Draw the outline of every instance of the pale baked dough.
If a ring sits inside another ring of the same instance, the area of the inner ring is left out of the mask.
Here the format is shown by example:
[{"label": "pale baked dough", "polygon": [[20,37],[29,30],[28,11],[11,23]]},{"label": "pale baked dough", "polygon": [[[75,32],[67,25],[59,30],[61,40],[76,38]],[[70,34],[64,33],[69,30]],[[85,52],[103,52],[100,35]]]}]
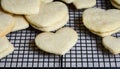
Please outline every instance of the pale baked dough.
[{"label": "pale baked dough", "polygon": [[64,3],[60,2],[56,2],[58,1],[49,3],[45,4],[42,4],[39,14],[32,15],[26,16],[26,18],[30,23],[40,27],[46,27],[51,26],[58,21],[63,19],[65,16],[66,15],[68,14],[68,9],[67,7]]},{"label": "pale baked dough", "polygon": [[53,2],[55,0],[41,0],[42,2],[47,3]]},{"label": "pale baked dough", "polygon": [[113,1],[118,4],[120,4],[120,0],[110,0]]},{"label": "pale baked dough", "polygon": [[75,0],[61,0],[69,4],[70,3],[71,3]]},{"label": "pale baked dough", "polygon": [[[119,20],[120,16],[120,10],[114,9],[107,10],[107,11],[102,9],[96,8],[92,8],[85,10],[83,13],[83,22],[84,24],[88,29],[101,34],[101,33],[105,33],[110,32],[116,30],[120,28],[120,18]],[[120,30],[116,31],[117,32]]]},{"label": "pale baked dough", "polygon": [[89,8],[95,6],[96,4],[96,0],[74,0],[73,3],[77,9]]},{"label": "pale baked dough", "polygon": [[66,24],[67,24],[67,23],[69,19],[69,15],[67,13],[67,16],[66,16],[61,20],[57,22],[53,25],[48,27],[38,27],[34,25],[31,24],[31,26],[35,28],[36,29],[40,30],[41,31],[54,31],[62,27]]},{"label": "pale baked dough", "polygon": [[77,41],[78,37],[78,33],[77,35],[76,31],[73,30],[73,29],[66,27],[64,28],[63,28],[59,30],[55,33],[48,32],[42,33],[38,35],[37,36],[35,39],[36,46],[42,50],[47,52],[56,54],[60,55],[64,55],[66,53],[74,46]]},{"label": "pale baked dough", "polygon": [[[120,3],[115,2],[114,0],[110,0],[112,5],[117,8],[120,9]],[[120,0],[117,0],[119,1],[120,1]]]},{"label": "pale baked dough", "polygon": [[40,4],[40,0],[1,0],[1,5],[4,10],[11,13],[18,14],[25,14],[26,15],[35,14],[39,13]]},{"label": "pale baked dough", "polygon": [[111,53],[115,54],[119,54],[120,52],[120,38],[116,38],[112,36],[107,36],[103,38],[102,42],[105,48],[109,50]]},{"label": "pale baked dough", "polygon": [[17,15],[12,16],[14,17],[15,21],[15,23],[16,23],[14,28],[13,28],[12,32],[25,29],[29,27],[29,23],[27,22],[23,16]]},{"label": "pale baked dough", "polygon": [[120,31],[120,28],[109,32],[101,33],[95,32],[90,30],[91,32],[99,36],[103,37],[111,35]]},{"label": "pale baked dough", "polygon": [[14,48],[13,46],[9,41],[5,35],[4,37],[0,37],[0,59],[7,56],[8,55],[13,52]]},{"label": "pale baked dough", "polygon": [[14,48],[12,44],[10,44],[8,48],[2,52],[0,52],[0,59],[7,56],[8,55],[14,51]]},{"label": "pale baked dough", "polygon": [[9,42],[6,36],[2,36],[4,37],[0,37],[0,53],[8,48],[10,43]]},{"label": "pale baked dough", "polygon": [[0,11],[0,37],[4,36],[11,32],[15,25],[15,22],[13,17],[12,16],[12,15],[5,13]]}]

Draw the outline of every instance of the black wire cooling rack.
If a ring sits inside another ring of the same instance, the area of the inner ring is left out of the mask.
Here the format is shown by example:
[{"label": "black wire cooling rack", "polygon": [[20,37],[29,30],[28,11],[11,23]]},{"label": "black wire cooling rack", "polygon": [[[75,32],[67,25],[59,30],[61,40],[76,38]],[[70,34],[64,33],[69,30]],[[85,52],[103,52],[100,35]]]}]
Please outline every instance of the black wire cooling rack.
[{"label": "black wire cooling rack", "polygon": [[[112,54],[102,46],[101,39],[101,37],[99,37],[93,34],[87,30],[84,26],[82,22],[82,12],[85,10],[78,10],[74,8],[72,4],[71,4],[67,6],[69,7],[69,12],[70,18],[68,24],[65,26],[70,27],[71,27],[75,29],[79,35],[79,39],[77,43],[66,55],[62,56],[60,56],[52,54],[46,53],[40,50],[36,47],[34,42],[35,36],[39,33],[40,33],[39,31],[34,29],[31,27],[25,30],[14,32],[7,35],[7,36],[11,42],[15,47],[15,51],[11,54],[4,58],[0,60],[0,67],[39,67],[43,68],[56,67],[61,67],[59,68],[66,67],[74,67],[78,68],[80,67],[84,68],[89,67],[100,68],[107,67],[112,68],[112,67],[116,68],[120,67],[120,55],[114,55]],[[95,6],[101,8],[105,9],[109,9],[114,8],[109,1],[110,0],[97,0],[97,5]],[[115,34],[114,35],[114,36],[119,37],[120,35],[119,33]]]}]

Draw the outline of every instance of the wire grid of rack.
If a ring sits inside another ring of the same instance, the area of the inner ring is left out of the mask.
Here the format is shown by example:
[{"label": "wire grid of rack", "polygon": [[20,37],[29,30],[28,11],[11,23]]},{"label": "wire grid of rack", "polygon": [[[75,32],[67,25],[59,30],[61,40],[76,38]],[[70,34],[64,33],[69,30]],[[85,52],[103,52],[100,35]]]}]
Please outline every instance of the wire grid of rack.
[{"label": "wire grid of rack", "polygon": [[[38,49],[35,45],[34,40],[36,35],[42,32],[36,30],[31,27],[25,30],[14,32],[7,35],[7,36],[11,42],[15,47],[15,51],[11,54],[4,58],[0,60],[0,67],[43,67],[41,68],[46,67],[116,67],[114,68],[120,67],[120,55],[113,55],[107,50],[103,47],[101,41],[101,37],[99,37],[93,34],[86,29],[82,23],[82,12],[85,10],[78,10],[74,8],[72,4],[68,5],[69,9],[69,13],[70,17],[68,24],[65,26],[70,27],[71,27],[75,29],[79,35],[79,39],[77,43],[66,55],[62,56],[60,56],[52,54],[46,53]],[[107,9],[114,8],[109,1],[110,0],[97,0],[97,4],[96,7],[103,8],[103,9]],[[114,36],[119,37],[120,35],[119,33],[115,34],[114,35]]]}]

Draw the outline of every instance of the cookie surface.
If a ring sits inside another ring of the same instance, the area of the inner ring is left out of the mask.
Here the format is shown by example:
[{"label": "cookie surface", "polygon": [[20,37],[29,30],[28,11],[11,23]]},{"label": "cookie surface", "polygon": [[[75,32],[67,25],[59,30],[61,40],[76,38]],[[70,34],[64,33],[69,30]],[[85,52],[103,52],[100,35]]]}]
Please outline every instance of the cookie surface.
[{"label": "cookie surface", "polygon": [[12,15],[4,13],[5,12],[0,12],[0,23],[1,21],[0,26],[0,37],[4,36],[11,32],[14,26],[15,26],[14,17],[13,19]]},{"label": "cookie surface", "polygon": [[58,54],[59,55],[63,55],[71,49],[75,44],[77,42],[78,36],[76,32],[76,31],[73,30],[73,29],[66,27],[64,28],[63,28],[59,30],[55,33],[46,32],[44,33],[39,34],[35,39],[35,44],[36,42],[37,47],[44,51],[51,53]]},{"label": "cookie surface", "polygon": [[15,31],[22,30],[28,28],[29,26],[28,22],[27,22],[23,16],[17,15],[12,16],[14,17],[15,21],[15,23],[16,23],[14,28],[13,28],[12,32]]},{"label": "cookie surface", "polygon": [[55,1],[57,2],[53,2],[45,4],[44,3],[41,7],[41,9],[39,13],[40,14],[26,16],[26,19],[32,24],[36,25],[40,27],[46,27],[51,26],[58,21],[63,19],[68,13],[68,9],[66,5],[64,3],[60,2]]},{"label": "cookie surface", "polygon": [[0,59],[4,57],[13,52],[14,48],[13,46],[9,41],[6,36],[2,37],[0,39]]},{"label": "cookie surface", "polygon": [[41,31],[54,31],[62,27],[67,23],[69,19],[69,15],[66,16],[61,20],[57,22],[51,26],[47,27],[38,27],[34,25],[31,24],[33,28],[34,27],[36,29],[40,30]]},{"label": "cookie surface", "polygon": [[119,29],[117,29],[113,31],[102,33],[95,32],[90,30],[91,32],[99,36],[103,37],[108,36],[120,31],[120,27]]},{"label": "cookie surface", "polygon": [[120,9],[120,2],[119,4],[114,1],[115,0],[110,0],[111,4],[115,7],[119,9]]},{"label": "cookie surface", "polygon": [[42,2],[47,3],[53,2],[55,0],[41,0]]},{"label": "cookie surface", "polygon": [[40,4],[40,0],[1,0],[1,5],[4,10],[11,13],[18,14],[24,14],[28,15],[33,14],[37,14],[39,12]]},{"label": "cookie surface", "polygon": [[69,4],[70,3],[71,3],[75,0],[61,0]]},{"label": "cookie surface", "polygon": [[120,18],[119,20],[120,16],[120,10],[114,9],[107,10],[107,11],[102,9],[96,8],[89,8],[91,9],[87,9],[87,10],[83,12],[83,22],[84,24],[88,29],[93,31],[97,33],[104,33],[113,31],[120,28]]},{"label": "cookie surface", "polygon": [[5,50],[9,47],[9,42],[7,38],[8,37],[3,36],[5,37],[0,37],[0,52],[4,51]]},{"label": "cookie surface", "polygon": [[73,3],[77,9],[89,8],[95,6],[96,4],[96,0],[74,0]]},{"label": "cookie surface", "polygon": [[120,0],[110,0],[112,1],[120,5]]},{"label": "cookie surface", "polygon": [[13,45],[9,45],[9,47],[5,50],[1,52],[0,53],[0,59],[7,56],[8,55],[14,51],[14,49]]},{"label": "cookie surface", "polygon": [[111,53],[116,54],[120,53],[120,38],[116,38],[111,36],[108,36],[104,37],[102,42],[103,42],[104,47],[110,51]]}]

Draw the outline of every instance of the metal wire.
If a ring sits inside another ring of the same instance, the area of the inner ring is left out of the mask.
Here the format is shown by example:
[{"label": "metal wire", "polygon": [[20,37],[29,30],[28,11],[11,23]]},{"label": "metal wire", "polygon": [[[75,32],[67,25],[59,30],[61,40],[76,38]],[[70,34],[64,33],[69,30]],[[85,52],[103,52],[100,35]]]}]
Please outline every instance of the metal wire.
[{"label": "metal wire", "polygon": [[[41,68],[50,67],[77,67],[75,68],[84,67],[94,67],[92,68],[99,67],[109,67],[109,68],[113,67],[117,68],[120,67],[120,55],[113,55],[107,50],[103,47],[101,41],[101,37],[99,37],[95,35],[88,31],[89,30],[85,28],[82,22],[82,12],[85,10],[79,10],[75,9],[75,7],[71,4],[67,6],[69,7],[69,12],[70,18],[68,24],[65,26],[70,27],[71,27],[75,29],[78,33],[79,35],[79,39],[77,43],[66,55],[62,56],[55,55],[53,54],[49,54],[42,51],[38,49],[35,45],[34,40],[36,35],[42,32],[36,30],[31,27],[25,30],[14,32],[7,35],[7,36],[11,42],[15,47],[15,51],[11,54],[4,58],[0,60],[0,67],[43,67]],[[110,0],[97,0],[97,4],[96,7],[103,8],[103,9],[107,9],[114,8],[109,1]],[[115,34],[114,35],[114,36],[119,37],[120,35],[119,33]]]}]

